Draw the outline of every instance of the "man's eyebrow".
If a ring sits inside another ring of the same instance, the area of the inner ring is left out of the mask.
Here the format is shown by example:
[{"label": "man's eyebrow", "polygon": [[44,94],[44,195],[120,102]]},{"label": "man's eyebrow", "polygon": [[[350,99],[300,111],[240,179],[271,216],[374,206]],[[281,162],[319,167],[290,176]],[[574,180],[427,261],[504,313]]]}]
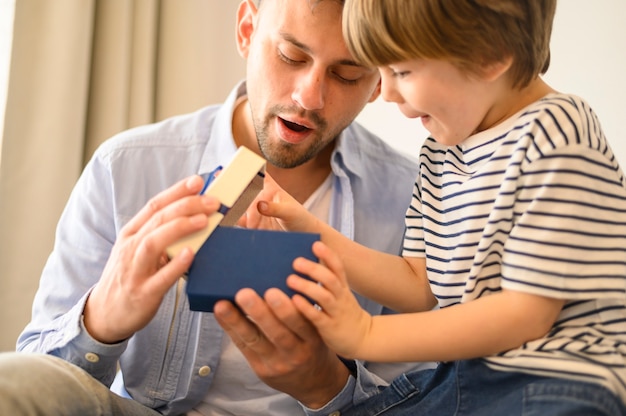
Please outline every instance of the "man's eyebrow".
[{"label": "man's eyebrow", "polygon": [[[307,53],[312,54],[312,50],[305,44],[299,41],[288,33],[280,31],[279,33],[282,38],[286,41],[292,44],[296,47],[302,50]],[[350,59],[343,59],[336,62],[339,65],[352,66],[360,68],[370,68],[360,64],[354,60]]]}]

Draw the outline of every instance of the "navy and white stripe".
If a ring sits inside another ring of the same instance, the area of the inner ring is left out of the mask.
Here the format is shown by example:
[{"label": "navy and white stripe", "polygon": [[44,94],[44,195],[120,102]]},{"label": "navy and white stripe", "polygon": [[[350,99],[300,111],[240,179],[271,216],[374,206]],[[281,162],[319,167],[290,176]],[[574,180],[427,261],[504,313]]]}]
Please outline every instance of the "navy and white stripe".
[{"label": "navy and white stripe", "polygon": [[411,205],[407,212],[403,256],[425,256],[432,290],[441,307],[448,307],[499,291],[503,288],[568,300],[552,331],[546,337],[486,360],[493,368],[590,381],[605,385],[626,399],[626,180],[603,134],[597,118],[586,102],[572,95],[551,94],[500,125],[471,137],[458,146],[446,147],[428,138],[420,154],[420,174],[416,182]]}]

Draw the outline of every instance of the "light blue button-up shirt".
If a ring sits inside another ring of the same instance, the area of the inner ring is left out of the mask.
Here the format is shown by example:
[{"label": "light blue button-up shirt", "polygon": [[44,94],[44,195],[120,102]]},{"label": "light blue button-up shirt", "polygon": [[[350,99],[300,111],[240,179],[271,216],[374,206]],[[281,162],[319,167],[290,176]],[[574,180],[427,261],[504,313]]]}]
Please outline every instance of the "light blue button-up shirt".
[{"label": "light blue button-up shirt", "polygon": [[[167,415],[185,413],[202,400],[211,385],[215,368],[220,360],[223,331],[210,313],[190,311],[182,280],[166,294],[158,313],[151,322],[127,341],[112,345],[99,343],[89,336],[82,323],[82,313],[87,295],[99,279],[120,229],[156,194],[189,175],[208,172],[228,162],[236,150],[231,128],[235,100],[246,92],[244,82],[232,91],[224,105],[209,106],[191,114],[174,117],[158,123],[131,129],[115,136],[101,145],[77,182],[58,224],[55,245],[44,269],[34,303],[32,319],[17,341],[17,350],[53,354],[79,366],[106,385],[113,383],[119,362],[124,384],[114,383],[113,389]],[[405,211],[409,204],[418,167],[416,162],[405,157],[354,122],[340,136],[331,161],[335,180],[328,222],[349,237],[367,246],[391,253],[399,253],[403,236]],[[310,415],[324,414],[344,408],[371,395],[383,381],[373,371],[388,377],[398,371],[395,366],[356,362],[357,375],[332,402],[319,411],[307,411]],[[381,312],[381,306],[361,298],[361,305],[374,315]]]}]

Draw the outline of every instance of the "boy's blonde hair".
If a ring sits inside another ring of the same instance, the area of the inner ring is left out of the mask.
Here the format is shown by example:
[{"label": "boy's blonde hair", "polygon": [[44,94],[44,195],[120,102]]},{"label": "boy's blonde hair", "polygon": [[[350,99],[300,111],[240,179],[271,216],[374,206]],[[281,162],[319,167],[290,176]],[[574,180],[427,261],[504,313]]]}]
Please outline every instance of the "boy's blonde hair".
[{"label": "boy's blonde hair", "polygon": [[474,74],[480,74],[482,69],[491,64],[503,61],[509,57],[513,59],[510,74],[513,85],[522,88],[548,69],[550,57],[549,44],[557,0],[345,0],[343,28],[348,47],[355,57],[365,65],[380,66],[418,58],[447,60],[459,68]]}]

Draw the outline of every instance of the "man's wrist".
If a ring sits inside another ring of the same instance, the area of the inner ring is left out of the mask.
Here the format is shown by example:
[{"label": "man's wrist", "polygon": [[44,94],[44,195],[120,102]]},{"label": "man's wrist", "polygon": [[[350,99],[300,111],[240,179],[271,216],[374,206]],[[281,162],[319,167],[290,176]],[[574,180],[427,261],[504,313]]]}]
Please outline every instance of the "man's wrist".
[{"label": "man's wrist", "polygon": [[[337,364],[333,367],[332,374],[325,377],[329,381],[324,388],[317,389],[317,393],[308,398],[299,402],[308,409],[314,410],[323,408],[344,390],[352,374],[352,371],[345,361],[341,359],[336,359]],[[354,367],[354,371],[356,371],[356,367]]]}]

